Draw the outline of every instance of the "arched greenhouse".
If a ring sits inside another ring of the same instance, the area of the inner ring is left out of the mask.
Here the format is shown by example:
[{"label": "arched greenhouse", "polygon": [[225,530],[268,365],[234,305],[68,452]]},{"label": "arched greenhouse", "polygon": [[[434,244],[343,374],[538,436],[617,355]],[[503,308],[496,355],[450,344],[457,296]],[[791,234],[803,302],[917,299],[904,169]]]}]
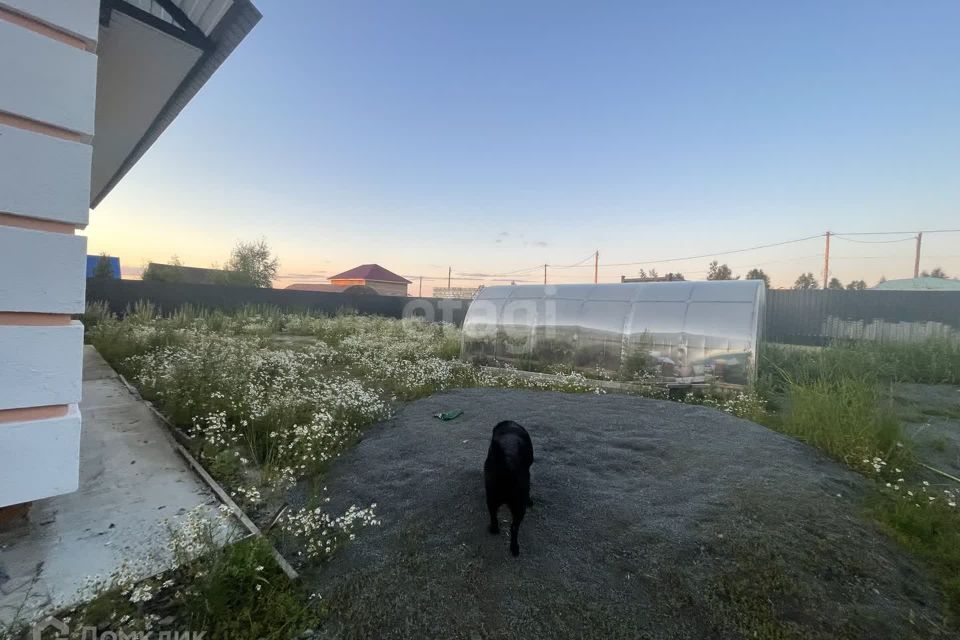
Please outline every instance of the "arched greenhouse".
[{"label": "arched greenhouse", "polygon": [[545,372],[574,370],[616,380],[649,382],[671,386],[747,386],[755,380],[757,349],[761,332],[765,290],[763,280],[739,280],[735,281],[685,281],[583,285],[552,285],[496,286],[484,288],[470,305],[463,324],[462,358],[479,364],[512,366],[524,370]]}]

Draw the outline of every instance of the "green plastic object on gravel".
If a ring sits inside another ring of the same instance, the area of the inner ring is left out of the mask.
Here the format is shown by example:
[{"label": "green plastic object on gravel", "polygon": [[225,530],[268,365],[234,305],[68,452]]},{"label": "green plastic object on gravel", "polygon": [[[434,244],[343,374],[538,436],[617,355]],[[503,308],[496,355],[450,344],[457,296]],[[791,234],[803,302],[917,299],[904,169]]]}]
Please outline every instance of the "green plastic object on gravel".
[{"label": "green plastic object on gravel", "polygon": [[463,410],[456,409],[458,410],[452,410],[435,414],[434,413],[434,417],[439,419],[442,421],[450,421],[455,419],[463,414]]}]

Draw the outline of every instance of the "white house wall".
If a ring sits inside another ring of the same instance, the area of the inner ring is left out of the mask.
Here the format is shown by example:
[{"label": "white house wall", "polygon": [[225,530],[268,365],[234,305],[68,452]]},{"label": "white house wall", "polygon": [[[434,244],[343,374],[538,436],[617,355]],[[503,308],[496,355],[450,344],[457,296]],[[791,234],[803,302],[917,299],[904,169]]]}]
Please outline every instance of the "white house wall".
[{"label": "white house wall", "polygon": [[[86,248],[86,237],[61,233],[52,233],[0,225],[0,310],[7,312],[58,314],[72,314],[83,310],[85,293],[85,271],[77,268],[77,264],[85,264]],[[20,277],[3,277],[15,273]]]},{"label": "white house wall", "polygon": [[93,136],[97,64],[96,54],[69,45],[18,25],[0,19],[0,48],[7,63],[0,65],[0,110],[12,114],[89,136]]},{"label": "white house wall", "polygon": [[33,19],[44,25],[49,26],[90,42],[96,42],[98,36],[99,18],[99,0],[0,0],[0,8],[5,8]]},{"label": "white house wall", "polygon": [[0,124],[0,197],[0,212],[17,212],[21,215],[78,225],[87,225],[90,199],[90,171],[92,152],[91,145]]},{"label": "white house wall", "polygon": [[[3,430],[3,445],[0,449],[0,476],[4,481],[0,482],[0,505],[12,505],[70,492],[77,490],[79,476],[75,466],[63,463],[77,458],[80,444],[81,416],[76,407],[72,406],[65,415],[46,419],[7,423],[0,426]],[[29,482],[19,481],[29,478]]]},{"label": "white house wall", "polygon": [[0,187],[0,508],[76,490],[79,473],[79,439],[82,419],[77,406],[81,392],[83,327],[70,316],[83,312],[84,303],[86,239],[75,234],[87,224],[97,65],[95,49],[99,16],[98,0],[0,0]]},{"label": "white house wall", "polygon": [[27,407],[41,407],[79,403],[81,394],[83,326],[78,321],[67,325],[46,326],[0,325],[0,353],[4,354],[3,364],[0,368],[0,409],[21,409]]}]

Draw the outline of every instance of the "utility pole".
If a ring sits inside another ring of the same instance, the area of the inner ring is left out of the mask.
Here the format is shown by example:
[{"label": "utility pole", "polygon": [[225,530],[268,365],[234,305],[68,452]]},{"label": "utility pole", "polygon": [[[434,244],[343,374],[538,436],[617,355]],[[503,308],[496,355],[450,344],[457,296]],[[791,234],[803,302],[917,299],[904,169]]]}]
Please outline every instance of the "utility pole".
[{"label": "utility pole", "polygon": [[598,267],[599,251],[598,249],[595,253],[594,276],[594,283],[597,284],[598,282]]},{"label": "utility pole", "polygon": [[452,288],[451,287],[452,267],[448,267],[448,289]]},{"label": "utility pole", "polygon": [[823,288],[827,289],[828,284],[830,251],[830,242],[831,232],[827,231],[825,235],[825,250],[824,259],[823,282]]},{"label": "utility pole", "polygon": [[547,264],[544,264],[544,285],[548,284],[547,283]]},{"label": "utility pole", "polygon": [[914,278],[920,277],[919,276],[922,236],[922,232],[918,232],[916,239],[916,249],[914,271]]}]

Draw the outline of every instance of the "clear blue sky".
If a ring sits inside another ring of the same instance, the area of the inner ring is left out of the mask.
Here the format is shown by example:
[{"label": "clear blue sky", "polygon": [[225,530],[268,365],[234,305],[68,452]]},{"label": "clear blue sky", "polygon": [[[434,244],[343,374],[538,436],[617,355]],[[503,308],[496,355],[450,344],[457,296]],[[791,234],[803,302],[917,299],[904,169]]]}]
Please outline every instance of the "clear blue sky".
[{"label": "clear blue sky", "polygon": [[[288,283],[374,261],[403,274],[500,273],[541,263],[568,264],[599,248],[602,263],[649,260],[743,247],[824,232],[960,227],[960,1],[908,2],[530,2],[254,0],[265,17],[123,183],[91,214],[90,249],[119,254],[128,268],[177,253],[188,265],[222,261],[235,241],[265,236],[280,256]],[[836,241],[833,273],[842,279],[911,276],[913,242],[864,245]],[[789,284],[798,272],[821,269],[821,241],[725,258],[735,268],[761,263],[778,284]],[[960,234],[927,238],[925,268],[941,265],[953,276],[960,272]],[[557,271],[556,282],[593,277],[590,269]],[[709,259],[658,267],[702,272]],[[606,267],[600,275],[611,280],[638,267]]]}]

